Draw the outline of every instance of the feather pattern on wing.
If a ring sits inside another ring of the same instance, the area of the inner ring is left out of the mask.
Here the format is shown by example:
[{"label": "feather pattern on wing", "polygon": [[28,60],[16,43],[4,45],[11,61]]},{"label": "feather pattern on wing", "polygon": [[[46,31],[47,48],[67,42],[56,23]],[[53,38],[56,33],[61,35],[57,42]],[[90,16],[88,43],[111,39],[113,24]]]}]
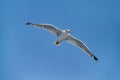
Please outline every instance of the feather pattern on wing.
[{"label": "feather pattern on wing", "polygon": [[70,35],[69,35],[67,39],[68,42],[75,46],[79,47],[80,48],[84,51],[90,56],[94,58],[96,60],[98,60],[92,52],[90,52],[90,51],[86,45],[81,41],[74,37]]},{"label": "feather pattern on wing", "polygon": [[27,25],[31,25],[39,28],[42,28],[52,33],[53,34],[58,36],[61,32],[62,31],[58,28],[50,24],[39,24],[27,23]]}]

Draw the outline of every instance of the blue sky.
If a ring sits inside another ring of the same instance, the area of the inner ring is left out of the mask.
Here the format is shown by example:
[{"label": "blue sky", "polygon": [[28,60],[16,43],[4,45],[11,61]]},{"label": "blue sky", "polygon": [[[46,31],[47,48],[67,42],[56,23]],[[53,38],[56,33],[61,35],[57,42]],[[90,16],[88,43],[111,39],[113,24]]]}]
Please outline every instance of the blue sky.
[{"label": "blue sky", "polygon": [[[0,57],[1,55],[0,64],[0,80],[116,80],[120,79],[120,61],[119,57],[120,55],[119,43],[120,37],[119,39],[120,19],[120,0],[98,0],[100,1],[94,0],[1,0],[0,3],[0,32]],[[26,22],[41,23],[47,23],[52,24],[61,29],[71,29],[71,34],[78,38],[82,40],[99,59],[98,63],[92,59],[79,49],[71,45],[66,42],[64,42],[58,47],[53,44],[56,38],[56,37],[46,31],[25,25]]]}]

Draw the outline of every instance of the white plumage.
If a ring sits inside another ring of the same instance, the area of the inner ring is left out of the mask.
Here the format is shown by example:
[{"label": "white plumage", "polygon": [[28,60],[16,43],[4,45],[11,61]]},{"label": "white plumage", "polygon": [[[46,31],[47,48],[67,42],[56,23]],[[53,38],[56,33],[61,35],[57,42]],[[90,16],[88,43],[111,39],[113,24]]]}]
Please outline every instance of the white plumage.
[{"label": "white plumage", "polygon": [[37,24],[29,23],[29,22],[25,24],[33,26],[40,28],[42,28],[48,31],[57,36],[57,39],[55,43],[57,45],[59,45],[62,41],[67,40],[67,42],[69,42],[71,44],[80,48],[84,51],[86,52],[84,53],[86,53],[97,61],[98,59],[88,48],[81,40],[79,40],[71,35],[70,34],[70,30],[69,29],[63,30],[60,29],[50,24]]}]

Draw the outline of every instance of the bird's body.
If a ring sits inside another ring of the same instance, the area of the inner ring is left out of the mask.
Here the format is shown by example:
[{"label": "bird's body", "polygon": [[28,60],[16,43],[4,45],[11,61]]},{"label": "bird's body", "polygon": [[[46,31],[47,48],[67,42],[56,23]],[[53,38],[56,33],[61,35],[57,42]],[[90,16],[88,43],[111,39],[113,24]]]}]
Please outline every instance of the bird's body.
[{"label": "bird's body", "polygon": [[[58,36],[57,37],[56,43],[58,42],[59,43],[67,39],[69,35],[69,33],[68,33],[64,30],[62,30],[62,33]],[[57,45],[58,44],[56,44],[56,45]]]},{"label": "bird's body", "polygon": [[67,42],[69,42],[71,44],[80,48],[84,51],[90,56],[96,60],[97,62],[98,58],[96,57],[95,56],[88,48],[84,43],[71,35],[70,34],[70,30],[69,29],[63,30],[60,29],[52,25],[48,24],[35,24],[31,23],[27,23],[25,24],[30,25],[40,28],[42,28],[48,31],[57,36],[57,40],[55,42],[56,45],[59,45],[62,41],[67,40]]}]

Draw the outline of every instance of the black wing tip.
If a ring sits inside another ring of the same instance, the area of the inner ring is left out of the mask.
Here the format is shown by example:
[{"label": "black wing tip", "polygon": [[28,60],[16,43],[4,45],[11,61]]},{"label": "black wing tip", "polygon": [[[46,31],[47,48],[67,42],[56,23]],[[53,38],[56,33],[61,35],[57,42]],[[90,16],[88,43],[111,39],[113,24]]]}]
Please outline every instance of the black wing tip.
[{"label": "black wing tip", "polygon": [[98,59],[95,55],[94,58],[93,56],[94,60],[98,61]]},{"label": "black wing tip", "polygon": [[26,25],[33,25],[33,23],[27,22]]}]

